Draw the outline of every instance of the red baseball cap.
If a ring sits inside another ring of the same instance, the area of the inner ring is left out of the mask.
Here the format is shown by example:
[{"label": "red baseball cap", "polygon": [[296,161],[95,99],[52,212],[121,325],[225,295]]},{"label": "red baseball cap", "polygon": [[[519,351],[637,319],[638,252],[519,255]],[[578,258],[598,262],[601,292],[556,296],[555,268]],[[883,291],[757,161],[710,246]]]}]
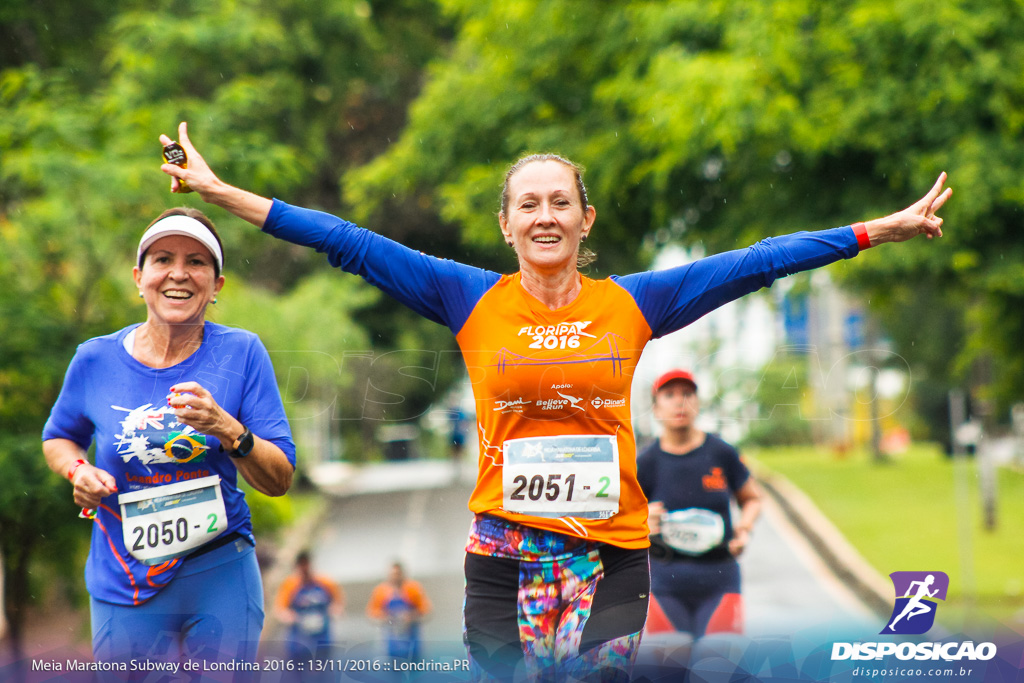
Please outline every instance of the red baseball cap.
[{"label": "red baseball cap", "polygon": [[657,378],[652,388],[652,393],[656,394],[659,391],[668,383],[674,381],[679,380],[687,382],[692,385],[695,391],[698,389],[693,374],[688,371],[680,369],[674,369],[666,372]]}]

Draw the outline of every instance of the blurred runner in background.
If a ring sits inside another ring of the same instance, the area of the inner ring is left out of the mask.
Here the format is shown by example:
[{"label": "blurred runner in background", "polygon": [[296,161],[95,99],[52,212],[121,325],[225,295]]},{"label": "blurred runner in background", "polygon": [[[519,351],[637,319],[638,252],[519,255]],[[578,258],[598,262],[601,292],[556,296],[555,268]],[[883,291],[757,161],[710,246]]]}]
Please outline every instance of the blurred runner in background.
[{"label": "blurred runner in background", "polygon": [[431,608],[431,604],[419,583],[406,578],[403,567],[400,562],[395,562],[392,566],[387,580],[376,586],[371,595],[367,608],[368,617],[383,624],[387,655],[391,657],[404,658],[413,661],[420,659],[420,624]]},{"label": "blurred runner in background", "polygon": [[277,617],[282,623],[289,625],[288,656],[294,660],[307,660],[311,657],[329,657],[331,619],[342,616],[344,608],[344,595],[341,589],[327,577],[316,575],[312,572],[310,552],[303,550],[296,558],[295,571],[284,579],[279,589],[275,603]]},{"label": "blurred runner in background", "polygon": [[[664,429],[660,438],[637,456],[638,480],[649,501],[651,540],[651,590],[653,598],[648,624],[648,631],[665,630],[669,621],[673,630],[690,633],[695,640],[709,631],[742,633],[743,620],[739,565],[736,559],[744,550],[761,507],[760,493],[736,449],[716,436],[702,431],[695,425],[699,409],[696,383],[692,374],[684,370],[672,370],[661,375],[654,384],[654,413]],[[734,498],[741,509],[738,522],[733,525],[729,508]]]}]

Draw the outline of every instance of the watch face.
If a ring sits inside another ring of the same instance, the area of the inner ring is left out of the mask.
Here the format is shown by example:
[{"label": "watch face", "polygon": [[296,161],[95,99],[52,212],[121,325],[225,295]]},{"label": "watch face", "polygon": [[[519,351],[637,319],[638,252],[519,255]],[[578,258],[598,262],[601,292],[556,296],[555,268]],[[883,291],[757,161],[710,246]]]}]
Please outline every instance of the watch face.
[{"label": "watch face", "polygon": [[247,428],[237,440],[237,446],[231,454],[234,457],[246,457],[250,453],[254,446],[254,438],[250,430]]}]

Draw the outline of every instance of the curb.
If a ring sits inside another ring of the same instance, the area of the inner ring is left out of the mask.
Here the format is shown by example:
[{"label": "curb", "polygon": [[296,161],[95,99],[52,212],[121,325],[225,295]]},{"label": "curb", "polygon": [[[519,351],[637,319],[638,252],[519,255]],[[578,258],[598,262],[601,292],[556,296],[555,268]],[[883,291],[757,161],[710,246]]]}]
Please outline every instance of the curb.
[{"label": "curb", "polygon": [[788,520],[807,540],[833,574],[859,598],[871,611],[883,619],[889,617],[892,607],[890,582],[871,566],[835,525],[829,520],[803,491],[783,476],[771,471],[764,465],[756,463],[756,479],[768,493]]}]

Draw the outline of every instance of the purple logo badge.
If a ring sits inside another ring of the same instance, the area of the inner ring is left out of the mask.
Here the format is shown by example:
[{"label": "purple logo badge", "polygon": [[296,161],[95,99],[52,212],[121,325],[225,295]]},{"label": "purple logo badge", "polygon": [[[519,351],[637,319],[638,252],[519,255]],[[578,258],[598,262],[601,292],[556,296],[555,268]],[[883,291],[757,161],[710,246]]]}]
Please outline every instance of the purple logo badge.
[{"label": "purple logo badge", "polygon": [[894,608],[887,624],[879,634],[896,634],[915,635],[924,634],[933,626],[937,607],[937,601],[946,599],[949,582],[948,576],[942,571],[901,571],[891,573],[890,577],[894,586],[896,599]]}]

